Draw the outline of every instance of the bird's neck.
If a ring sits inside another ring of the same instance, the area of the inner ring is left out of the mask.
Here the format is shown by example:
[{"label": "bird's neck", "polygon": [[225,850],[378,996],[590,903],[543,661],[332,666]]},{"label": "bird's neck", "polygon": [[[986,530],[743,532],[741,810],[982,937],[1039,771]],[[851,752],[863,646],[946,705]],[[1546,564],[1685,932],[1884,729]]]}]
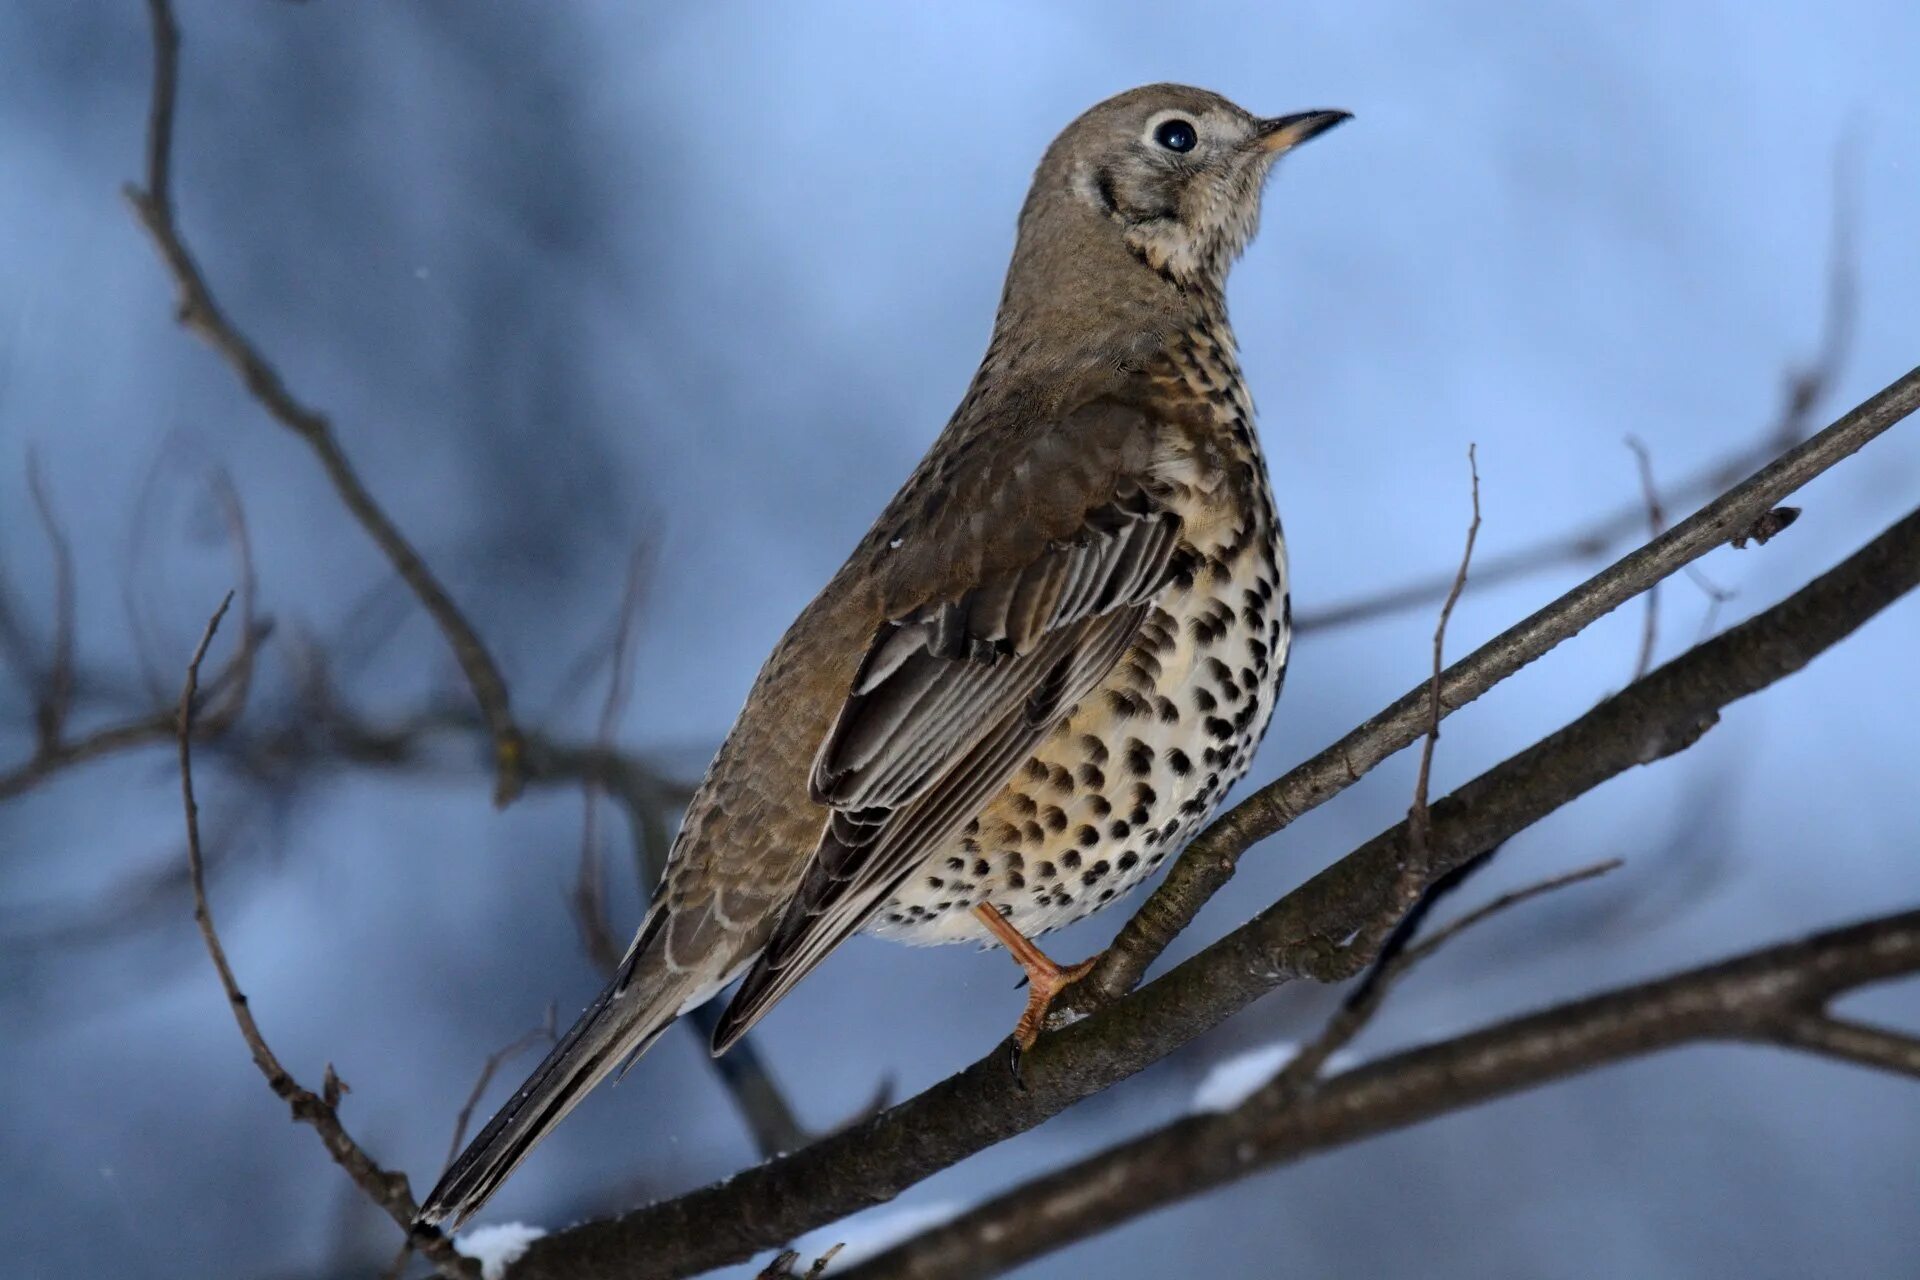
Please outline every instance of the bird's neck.
[{"label": "bird's neck", "polygon": [[1202,327],[1230,335],[1222,283],[1213,272],[1181,272],[1118,235],[1111,223],[1087,210],[1068,208],[1029,212],[1023,221],[991,340],[975,384],[976,392],[990,385],[1015,388],[1031,379],[1063,387],[1077,382],[1076,374],[1103,375],[1140,369],[1184,335]]}]

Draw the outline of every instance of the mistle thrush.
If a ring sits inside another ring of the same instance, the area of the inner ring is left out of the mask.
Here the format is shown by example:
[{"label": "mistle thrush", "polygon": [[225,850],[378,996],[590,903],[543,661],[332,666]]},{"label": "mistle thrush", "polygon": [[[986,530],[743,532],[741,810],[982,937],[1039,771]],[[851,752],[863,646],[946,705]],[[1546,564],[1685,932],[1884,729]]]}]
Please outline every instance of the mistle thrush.
[{"label": "mistle thrush", "polygon": [[449,1170],[421,1211],[424,1224],[465,1220],[593,1085],[646,1048],[679,1016],[745,975],[713,1038],[721,1053],[844,940],[860,929],[912,943],[1002,941],[1029,972],[1033,997],[1015,1035],[1029,1045],[1054,994],[1083,970],[1057,968],[1028,939],[1113,902],[1184,845],[1245,771],[1269,721],[1288,656],[1290,620],[1283,542],[1224,305],[1225,275],[1256,230],[1264,182],[1278,155],[1347,118],[1336,110],[1259,119],[1209,91],[1159,84],[1117,95],[1074,120],[1044,154],[1025,204],[992,338],[974,381],[945,430],[845,564],[782,637],[688,808],[661,884],[617,975]]}]

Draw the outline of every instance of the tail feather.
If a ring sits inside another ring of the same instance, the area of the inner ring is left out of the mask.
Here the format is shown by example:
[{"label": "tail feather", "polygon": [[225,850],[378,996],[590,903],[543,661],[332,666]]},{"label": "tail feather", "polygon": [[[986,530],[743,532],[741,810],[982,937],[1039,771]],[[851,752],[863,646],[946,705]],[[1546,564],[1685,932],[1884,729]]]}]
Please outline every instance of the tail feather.
[{"label": "tail feather", "polygon": [[679,1015],[685,1001],[687,982],[683,975],[637,976],[631,970],[638,957],[632,954],[621,972],[603,989],[530,1076],[449,1167],[420,1210],[416,1226],[456,1228],[482,1206],[531,1151],[601,1080],[623,1062],[640,1056]]}]

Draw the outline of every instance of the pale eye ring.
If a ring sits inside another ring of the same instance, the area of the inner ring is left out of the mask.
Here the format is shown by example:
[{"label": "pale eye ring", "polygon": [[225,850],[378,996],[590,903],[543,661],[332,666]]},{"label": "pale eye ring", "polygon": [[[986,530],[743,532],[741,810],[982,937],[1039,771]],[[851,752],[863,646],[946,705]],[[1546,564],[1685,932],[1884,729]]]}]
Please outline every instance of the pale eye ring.
[{"label": "pale eye ring", "polygon": [[1154,140],[1160,146],[1177,153],[1189,153],[1197,144],[1198,139],[1196,127],[1184,118],[1175,117],[1165,120],[1156,127],[1153,133]]}]

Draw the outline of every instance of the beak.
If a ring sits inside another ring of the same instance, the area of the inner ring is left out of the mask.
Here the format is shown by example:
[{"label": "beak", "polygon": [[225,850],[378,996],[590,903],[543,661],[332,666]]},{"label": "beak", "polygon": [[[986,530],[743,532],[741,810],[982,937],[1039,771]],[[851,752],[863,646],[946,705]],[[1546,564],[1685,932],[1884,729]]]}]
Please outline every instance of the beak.
[{"label": "beak", "polygon": [[1351,118],[1353,113],[1342,110],[1311,110],[1268,119],[1261,121],[1261,132],[1257,146],[1271,154],[1283,153],[1325,132]]}]

